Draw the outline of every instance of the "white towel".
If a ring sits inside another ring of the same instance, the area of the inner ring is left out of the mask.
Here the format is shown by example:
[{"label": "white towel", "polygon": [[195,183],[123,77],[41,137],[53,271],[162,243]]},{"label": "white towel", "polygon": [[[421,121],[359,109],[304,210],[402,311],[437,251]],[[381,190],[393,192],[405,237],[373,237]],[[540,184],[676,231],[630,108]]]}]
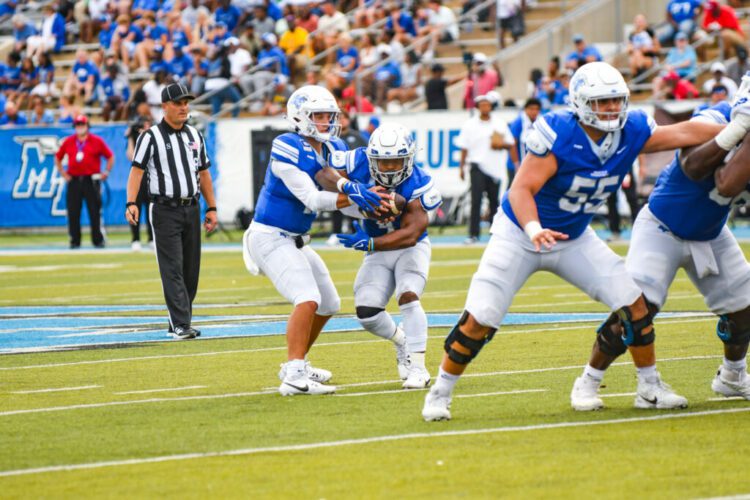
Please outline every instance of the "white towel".
[{"label": "white towel", "polygon": [[250,274],[257,276],[262,274],[260,269],[253,259],[249,247],[249,241],[250,229],[247,229],[243,236],[243,244],[242,251],[244,263],[246,268]]},{"label": "white towel", "polygon": [[698,278],[704,278],[709,275],[714,274],[719,274],[718,264],[712,250],[710,242],[692,241],[688,243],[688,245],[696,270]]}]

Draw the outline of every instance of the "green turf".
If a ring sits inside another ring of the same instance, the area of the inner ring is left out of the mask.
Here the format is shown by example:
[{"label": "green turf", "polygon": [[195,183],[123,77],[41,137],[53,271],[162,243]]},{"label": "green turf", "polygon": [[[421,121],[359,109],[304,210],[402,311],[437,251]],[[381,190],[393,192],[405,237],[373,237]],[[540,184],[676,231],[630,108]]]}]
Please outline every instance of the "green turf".
[{"label": "green turf", "polygon": [[[665,379],[692,402],[688,411],[657,413],[632,409],[632,395],[605,398],[608,409],[594,414],[570,411],[568,393],[590,351],[595,323],[505,327],[470,367],[457,387],[452,421],[427,424],[419,416],[425,392],[399,392],[392,346],[364,332],[325,333],[313,350],[312,361],[333,371],[341,389],[335,397],[283,398],[272,392],[279,383],[275,373],[285,354],[283,336],[157,343],[121,348],[0,356],[0,471],[243,450],[241,454],[0,477],[0,497],[116,497],[363,498],[633,497],[656,498],[706,497],[750,493],[750,480],[741,465],[750,448],[745,435],[750,423],[750,412],[725,413],[652,421],[643,417],[750,409],[744,401],[715,401],[709,384],[722,357],[713,319],[663,319],[657,322],[659,367]],[[99,304],[159,304],[163,301],[153,256],[145,254],[67,254],[2,258],[2,265],[22,268],[0,273],[0,305]],[[287,314],[290,309],[263,278],[246,275],[238,253],[205,253],[197,304],[235,304],[232,314]],[[423,304],[428,311],[460,312],[481,248],[436,248]],[[605,311],[579,291],[546,272],[534,276],[515,299],[512,312]],[[321,250],[342,297],[342,314],[353,314],[351,287],[361,253]],[[666,310],[704,310],[703,301],[683,273],[679,274]],[[603,395],[634,392],[635,373],[627,357],[608,371]],[[436,435],[299,450],[270,450],[266,448],[403,435],[428,432]],[[427,365],[434,372],[439,361],[446,329],[431,329]],[[532,426],[617,420],[609,425],[538,428]],[[67,392],[19,393],[42,388],[99,386]],[[460,396],[524,390],[543,391],[464,398]],[[175,392],[120,393],[199,386]],[[440,436],[440,431],[478,431],[467,435]],[[200,311],[226,315],[225,307]],[[100,405],[73,409],[71,405]]]}]

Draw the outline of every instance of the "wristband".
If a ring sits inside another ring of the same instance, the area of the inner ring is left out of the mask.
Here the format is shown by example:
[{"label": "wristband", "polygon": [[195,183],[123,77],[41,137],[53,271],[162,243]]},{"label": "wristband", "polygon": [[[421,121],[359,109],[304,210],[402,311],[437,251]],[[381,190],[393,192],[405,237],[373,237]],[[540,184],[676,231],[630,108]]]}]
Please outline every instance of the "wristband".
[{"label": "wristband", "polygon": [[737,120],[733,120],[720,132],[716,136],[714,139],[718,146],[725,151],[731,151],[743,138],[747,132],[746,128]]},{"label": "wristband", "polygon": [[216,212],[217,210],[218,209],[214,206],[210,207],[209,206],[206,210],[206,213],[211,212]]},{"label": "wristband", "polygon": [[126,208],[130,208],[129,207],[137,205],[138,204],[132,201],[130,201],[126,203]]},{"label": "wristband", "polygon": [[340,193],[343,193],[343,186],[348,182],[350,182],[345,178],[341,177],[336,183],[337,189]]},{"label": "wristband", "polygon": [[527,223],[524,227],[524,231],[531,241],[534,237],[543,230],[543,229],[539,221],[534,220]]},{"label": "wristband", "polygon": [[374,240],[371,236],[368,240],[368,252],[370,252],[374,251]]}]

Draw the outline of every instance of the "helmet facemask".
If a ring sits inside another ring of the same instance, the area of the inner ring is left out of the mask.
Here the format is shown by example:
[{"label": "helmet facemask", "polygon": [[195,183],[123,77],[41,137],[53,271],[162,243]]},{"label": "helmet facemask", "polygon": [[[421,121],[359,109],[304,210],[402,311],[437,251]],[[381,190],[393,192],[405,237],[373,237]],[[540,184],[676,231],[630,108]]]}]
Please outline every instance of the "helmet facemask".
[{"label": "helmet facemask", "polygon": [[[408,153],[403,156],[378,156],[368,155],[370,174],[377,184],[389,189],[393,189],[405,180],[411,175],[413,168],[413,153]],[[401,160],[401,167],[396,169],[392,169],[397,160]],[[381,169],[380,162],[386,163],[385,168]]]},{"label": "helmet facemask", "polygon": [[[612,132],[621,129],[627,120],[628,95],[623,94],[619,95],[610,95],[594,98],[590,98],[585,101],[585,108],[580,115],[581,122],[592,127],[605,132]],[[601,108],[606,107],[607,102],[615,99],[620,99],[620,106],[618,111],[610,111]]]}]

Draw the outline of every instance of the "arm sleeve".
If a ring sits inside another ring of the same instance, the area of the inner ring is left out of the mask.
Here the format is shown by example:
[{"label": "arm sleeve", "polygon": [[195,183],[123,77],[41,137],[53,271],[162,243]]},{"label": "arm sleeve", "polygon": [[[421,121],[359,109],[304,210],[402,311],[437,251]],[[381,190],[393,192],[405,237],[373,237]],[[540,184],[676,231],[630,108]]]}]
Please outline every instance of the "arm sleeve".
[{"label": "arm sleeve", "polygon": [[132,166],[137,168],[144,169],[150,160],[152,149],[152,137],[150,131],[144,131],[137,139],[135,147],[135,151],[133,155]]},{"label": "arm sleeve", "polygon": [[271,167],[273,174],[280,178],[290,192],[304,204],[306,208],[312,211],[329,211],[337,209],[338,193],[322,191],[317,189],[312,179],[303,171],[293,165],[276,160],[272,160]]}]

